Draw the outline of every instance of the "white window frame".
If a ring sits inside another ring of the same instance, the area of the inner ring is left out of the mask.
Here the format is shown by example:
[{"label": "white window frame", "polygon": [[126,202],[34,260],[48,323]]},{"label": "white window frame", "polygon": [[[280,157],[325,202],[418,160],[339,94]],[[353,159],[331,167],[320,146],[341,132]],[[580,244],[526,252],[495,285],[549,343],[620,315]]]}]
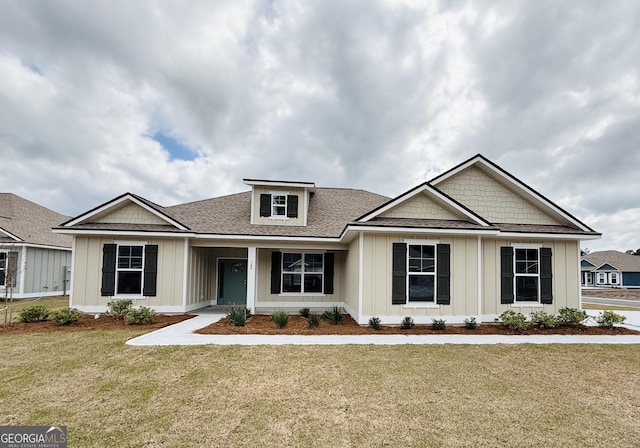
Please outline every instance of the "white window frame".
[{"label": "white window frame", "polygon": [[4,273],[5,274],[2,283],[0,283],[0,288],[4,288],[6,285],[6,275],[8,259],[8,252],[6,251],[0,251],[0,255],[4,255],[4,266],[2,269],[2,270]]},{"label": "white window frame", "polygon": [[[325,263],[325,252],[319,251],[303,251],[288,250],[286,251],[282,251],[281,270],[281,279],[280,295],[287,296],[324,296]],[[296,274],[301,275],[301,292],[287,292],[283,291],[284,285],[284,274]],[[322,271],[320,272],[313,271],[307,272],[303,269],[305,268],[304,261],[306,255],[322,255]],[[305,274],[314,275],[321,274],[321,292],[305,292],[304,287],[305,281]],[[301,266],[302,270],[297,272],[295,271],[285,271],[284,258],[285,254],[301,254]]]},{"label": "white window frame", "polygon": [[[280,219],[284,220],[289,219],[287,215],[288,209],[288,199],[289,193],[280,191],[270,191],[271,199],[271,214],[270,219]],[[276,207],[280,207],[284,209],[284,214],[280,215],[276,214],[275,211]],[[276,197],[284,197],[284,204],[276,204]]]},{"label": "white window frame", "polygon": [[[116,251],[114,297],[121,299],[140,299],[144,298],[143,294],[144,286],[144,282],[145,254],[145,248],[148,243],[139,241],[121,241],[116,243]],[[119,268],[118,264],[120,253],[120,247],[125,246],[142,246],[142,266],[140,269],[136,268]],[[140,294],[130,293],[118,293],[119,273],[121,272],[141,272]]]},{"label": "white window frame", "polygon": [[[437,255],[437,247],[441,240],[419,239],[404,239],[403,241],[406,245],[406,292],[405,290],[406,301],[404,306],[407,308],[438,308],[439,306],[436,301],[437,283],[437,268],[438,264]],[[409,270],[410,246],[433,246],[434,250],[434,268],[433,272],[414,272]],[[410,301],[410,276],[415,276],[425,276],[429,275],[433,276],[434,283],[433,301]]]},{"label": "white window frame", "polygon": [[[619,279],[620,277],[618,272],[610,272],[609,275],[610,284],[615,285],[619,284]],[[615,281],[614,279],[615,276]]]},{"label": "white window frame", "polygon": [[[519,244],[511,244],[514,250],[513,257],[513,270],[514,276],[513,283],[514,305],[523,306],[531,306],[542,305],[541,300],[541,279],[540,250],[543,246],[540,244],[529,244],[521,243]],[[518,301],[517,294],[517,277],[533,277],[538,279],[537,284],[537,301],[524,301],[522,300]],[[537,273],[533,274],[527,273],[518,273],[516,268],[517,264],[517,250],[536,250],[537,256]]]},{"label": "white window frame", "polygon": [[598,272],[597,279],[597,284],[599,285],[603,285],[607,284],[607,273],[605,272]]}]

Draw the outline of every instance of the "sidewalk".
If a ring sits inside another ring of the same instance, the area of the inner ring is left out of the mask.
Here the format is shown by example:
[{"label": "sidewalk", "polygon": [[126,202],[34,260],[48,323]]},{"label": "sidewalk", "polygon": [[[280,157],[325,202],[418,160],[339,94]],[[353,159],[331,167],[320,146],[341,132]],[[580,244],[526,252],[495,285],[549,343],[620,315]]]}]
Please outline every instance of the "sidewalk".
[{"label": "sidewalk", "polygon": [[[193,333],[197,329],[202,328],[224,317],[226,314],[213,314],[205,313],[188,320],[145,334],[127,341],[126,345],[137,346],[212,345],[339,345],[344,344],[367,345],[431,345],[454,344],[476,345],[493,344],[640,344],[640,335],[600,336],[546,335],[430,335],[354,335],[356,336],[326,335],[311,336],[305,335],[205,335]],[[640,330],[640,312],[619,312],[627,316],[627,327]],[[600,312],[596,310],[588,310],[589,316],[597,316]]]}]

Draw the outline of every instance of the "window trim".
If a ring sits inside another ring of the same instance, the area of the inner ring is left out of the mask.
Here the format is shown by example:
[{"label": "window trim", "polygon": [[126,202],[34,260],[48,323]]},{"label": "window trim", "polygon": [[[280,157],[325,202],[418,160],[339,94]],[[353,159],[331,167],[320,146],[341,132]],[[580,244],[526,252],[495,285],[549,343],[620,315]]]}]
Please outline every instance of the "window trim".
[{"label": "window trim", "polygon": [[[286,220],[291,219],[287,216],[288,208],[288,197],[290,194],[289,192],[281,191],[271,191],[267,194],[269,194],[271,198],[270,203],[270,215],[267,219],[282,220]],[[284,208],[284,214],[280,215],[274,214],[274,209],[276,206]],[[284,204],[275,204],[274,202],[276,196],[284,197]]]},{"label": "window trim", "polygon": [[[513,306],[538,306],[542,305],[541,276],[541,261],[540,250],[543,246],[539,244],[521,243],[519,244],[512,244],[513,252]],[[536,274],[518,273],[516,268],[517,262],[517,250],[530,250],[535,249],[537,253],[537,260],[538,268]],[[518,300],[517,293],[517,281],[518,277],[533,277],[538,279],[537,284],[537,301],[528,301]]]},{"label": "window trim", "polygon": [[[441,240],[423,239],[403,239],[403,241],[406,245],[406,289],[405,294],[406,300],[403,307],[412,309],[421,308],[439,308],[441,305],[437,303],[437,270],[438,264],[437,247]],[[412,272],[409,268],[410,251],[409,247],[412,246],[432,246],[434,251],[434,268],[433,272],[424,273],[420,272]],[[409,292],[410,286],[410,275],[428,276],[433,276],[433,301],[411,301]]]},{"label": "window trim", "polygon": [[4,267],[2,268],[3,274],[2,283],[0,283],[0,288],[4,289],[6,286],[6,275],[8,260],[8,251],[6,251],[2,250],[1,252],[0,250],[0,255],[4,255]]},{"label": "window trim", "polygon": [[607,273],[605,272],[598,272],[597,279],[597,284],[600,285],[606,285],[607,283]]},{"label": "window trim", "polygon": [[[145,259],[145,249],[149,242],[133,241],[113,241],[116,246],[115,275],[114,290],[114,297],[120,299],[144,299],[144,280],[145,272],[144,274],[146,260]],[[118,265],[119,251],[121,246],[140,246],[142,249],[142,265],[140,269],[124,268],[119,268]],[[140,290],[140,294],[130,293],[118,293],[119,272],[141,272]]]},{"label": "window trim", "polygon": [[[282,250],[281,253],[282,254],[280,264],[281,271],[280,274],[280,289],[279,296],[316,296],[318,297],[327,295],[325,292],[325,278],[326,274],[325,270],[326,268],[325,257],[326,251],[316,250],[294,251],[296,250]],[[284,260],[284,254],[301,254],[302,266],[304,270],[304,261],[305,255],[316,254],[322,255],[322,272],[310,272],[307,274],[321,274],[321,292],[304,292],[304,281],[305,271],[300,271],[301,279],[301,292],[283,292],[284,284],[284,275],[296,273],[291,271],[285,271]]]},{"label": "window trim", "polygon": [[[609,275],[609,280],[611,285],[618,285],[619,283],[619,279],[620,277],[618,272],[610,272]],[[615,282],[614,279],[614,275],[615,277]]]}]

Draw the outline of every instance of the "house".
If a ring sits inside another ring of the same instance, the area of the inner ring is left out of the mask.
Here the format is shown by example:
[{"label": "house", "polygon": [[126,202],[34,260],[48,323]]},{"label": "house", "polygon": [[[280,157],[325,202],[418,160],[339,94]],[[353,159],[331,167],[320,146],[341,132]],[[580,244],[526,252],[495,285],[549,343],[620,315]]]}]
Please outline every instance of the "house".
[{"label": "house", "polygon": [[599,234],[480,154],[393,199],[362,190],[317,187],[314,183],[244,179],[250,191],[165,208],[129,192],[63,223],[53,231],[74,237],[74,263],[71,298],[72,305],[86,312],[103,312],[108,301],[121,298],[133,299],[135,304],[149,306],[161,312],[184,312],[212,305],[242,304],[258,312],[341,306],[362,325],[372,316],[380,317],[382,323],[398,324],[404,316],[413,316],[415,323],[430,323],[433,317],[459,324],[472,315],[480,321],[490,320],[509,308],[524,312],[580,306],[579,269],[580,241],[599,238]]},{"label": "house", "polygon": [[[45,296],[65,295],[69,288],[72,253],[72,236],[52,233],[51,228],[70,218],[11,193],[0,193],[0,297],[4,298],[6,293],[11,291],[13,298],[31,298]],[[8,290],[8,285],[14,288]]]},{"label": "house", "polygon": [[613,250],[589,253],[581,257],[581,285],[584,287],[640,287],[640,256],[633,255]]}]

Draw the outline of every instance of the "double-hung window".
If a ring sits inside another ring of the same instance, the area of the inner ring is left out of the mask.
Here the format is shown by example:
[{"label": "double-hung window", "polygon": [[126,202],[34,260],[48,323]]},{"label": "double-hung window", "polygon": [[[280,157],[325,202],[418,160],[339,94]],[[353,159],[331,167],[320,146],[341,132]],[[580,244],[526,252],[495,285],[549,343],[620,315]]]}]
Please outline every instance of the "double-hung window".
[{"label": "double-hung window", "polygon": [[6,273],[7,261],[7,253],[5,252],[0,252],[0,286],[5,286]]},{"label": "double-hung window", "polygon": [[435,302],[435,287],[436,279],[435,272],[436,260],[435,245],[408,245],[408,298],[409,302]]},{"label": "double-hung window", "polygon": [[143,245],[118,245],[117,261],[116,266],[116,294],[126,294],[139,295],[142,293],[144,258]]},{"label": "double-hung window", "polygon": [[324,254],[320,253],[294,253],[284,252],[282,255],[282,293],[301,293],[305,294],[312,293],[323,293],[324,258]]},{"label": "double-hung window", "polygon": [[286,194],[281,195],[275,194],[271,194],[272,202],[272,209],[271,216],[276,217],[287,217],[287,198]]},{"label": "double-hung window", "polygon": [[540,297],[539,266],[539,250],[531,248],[523,249],[515,248],[515,300],[518,302],[538,302]]},{"label": "double-hung window", "polygon": [[610,283],[614,285],[617,284],[618,284],[618,273],[616,272],[611,272],[610,275]]}]

